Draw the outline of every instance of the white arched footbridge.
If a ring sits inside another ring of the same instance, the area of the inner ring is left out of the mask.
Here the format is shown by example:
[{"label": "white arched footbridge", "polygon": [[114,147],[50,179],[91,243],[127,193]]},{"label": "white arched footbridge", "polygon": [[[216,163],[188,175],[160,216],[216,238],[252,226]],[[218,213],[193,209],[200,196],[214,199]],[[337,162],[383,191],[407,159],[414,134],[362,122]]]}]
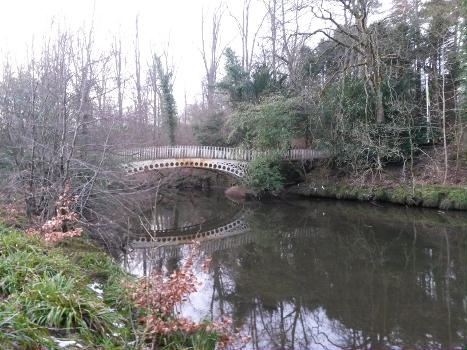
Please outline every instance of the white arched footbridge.
[{"label": "white arched footbridge", "polygon": [[[269,152],[264,152],[234,148],[203,146],[160,146],[158,147],[147,147],[136,149],[130,149],[117,153],[121,158],[121,163],[128,174],[133,174],[141,172],[159,169],[184,167],[187,168],[202,168],[226,173],[235,177],[241,178],[245,176],[248,163],[258,155],[266,154]],[[282,152],[282,160],[303,161],[326,158],[325,152],[308,149],[293,149],[288,151]]]}]

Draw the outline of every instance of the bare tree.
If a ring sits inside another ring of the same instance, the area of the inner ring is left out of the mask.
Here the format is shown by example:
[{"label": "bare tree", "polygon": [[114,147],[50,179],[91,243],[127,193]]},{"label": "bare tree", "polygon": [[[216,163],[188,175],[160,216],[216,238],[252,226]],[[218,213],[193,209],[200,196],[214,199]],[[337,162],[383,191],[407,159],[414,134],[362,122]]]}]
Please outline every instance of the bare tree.
[{"label": "bare tree", "polygon": [[96,95],[97,103],[97,109],[99,113],[99,118],[103,118],[107,117],[106,113],[107,111],[108,95],[107,97],[108,91],[109,67],[110,55],[103,55],[100,59],[101,64],[98,68],[100,73],[96,73],[96,81],[94,87]]},{"label": "bare tree", "polygon": [[302,1],[298,0],[290,1],[281,0],[280,9],[280,20],[278,20],[278,25],[280,29],[282,42],[282,53],[278,55],[279,59],[286,65],[289,78],[292,87],[297,87],[299,78],[298,74],[300,50],[303,48],[307,37],[306,35],[301,35],[300,30],[299,21],[300,13],[303,9]]},{"label": "bare tree", "polygon": [[152,59],[149,65],[148,71],[147,82],[149,93],[151,97],[149,103],[152,111],[153,121],[153,143],[158,139],[161,123],[160,117],[161,115],[161,92],[158,85],[158,78],[159,80],[158,71],[158,62],[159,58],[154,52],[152,55]]},{"label": "bare tree", "polygon": [[[88,128],[92,114],[92,106],[90,98],[90,94],[93,81],[92,72],[93,64],[96,64],[92,61],[93,35],[93,26],[88,33],[83,32],[81,36],[78,36],[77,42],[74,48],[72,59],[72,63],[74,67],[74,79],[72,79],[72,84],[75,91],[77,102],[75,109],[75,122],[73,126],[73,135],[69,147],[69,152],[65,164],[65,171],[63,179],[63,185],[70,179],[70,167],[71,161],[75,154],[77,148],[78,134],[81,130],[81,135],[84,140],[84,144],[88,146]],[[86,146],[82,148],[83,156],[85,156]]]},{"label": "bare tree", "polygon": [[220,42],[220,26],[224,10],[221,3],[212,13],[212,23],[210,45],[207,45],[205,35],[205,22],[204,11],[202,11],[201,20],[201,38],[202,42],[201,53],[205,70],[206,88],[206,96],[208,109],[212,108],[214,104],[214,95],[217,72],[221,58],[225,49],[225,45],[221,50],[219,46]]},{"label": "bare tree", "polygon": [[135,38],[134,47],[135,53],[134,51],[135,57],[135,88],[136,92],[135,111],[138,122],[146,126],[147,122],[147,115],[144,101],[143,100],[143,89],[141,83],[141,67],[140,58],[139,35],[139,16],[137,16],[135,23]]},{"label": "bare tree", "polygon": [[123,105],[124,83],[122,67],[122,50],[121,39],[119,36],[118,40],[114,39],[113,47],[112,50],[112,54],[114,59],[115,69],[115,78],[117,93],[118,117],[121,122],[123,118]]},{"label": "bare tree", "polygon": [[276,65],[277,49],[276,47],[277,43],[277,30],[278,24],[277,20],[278,2],[277,0],[268,0],[264,2],[269,16],[270,28],[271,54],[271,67],[273,80],[276,81],[277,79],[277,63]]},{"label": "bare tree", "polygon": [[91,93],[93,84],[97,79],[93,75],[97,61],[92,59],[93,27],[87,33],[82,31],[74,35],[59,32],[55,38],[44,38],[44,44],[37,59],[34,55],[26,67],[19,67],[16,74],[6,69],[0,88],[4,97],[2,104],[2,118],[7,120],[6,134],[9,141],[5,146],[14,150],[13,161],[16,167],[12,181],[17,183],[17,191],[23,192],[28,216],[39,214],[46,218],[51,211],[50,206],[66,182],[76,178],[78,172],[83,179],[83,165],[78,166],[76,162],[77,158],[85,158],[91,147],[90,125],[96,122],[92,115],[93,110]]},{"label": "bare tree", "polygon": [[[241,18],[230,13],[236,24],[241,38],[242,50],[242,66],[245,71],[249,73],[251,70],[253,64],[254,52],[256,46],[256,42],[258,35],[267,16],[267,13],[265,13],[251,38],[250,29],[250,16],[251,4],[252,0],[244,0],[243,3]],[[251,41],[251,47],[250,44],[250,39]]]}]

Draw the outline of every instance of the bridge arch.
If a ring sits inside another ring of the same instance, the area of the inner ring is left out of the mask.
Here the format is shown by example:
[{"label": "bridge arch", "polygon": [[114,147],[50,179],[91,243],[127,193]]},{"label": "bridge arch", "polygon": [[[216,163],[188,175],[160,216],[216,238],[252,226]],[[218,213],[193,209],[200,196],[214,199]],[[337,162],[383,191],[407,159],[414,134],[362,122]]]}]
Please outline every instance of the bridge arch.
[{"label": "bridge arch", "polygon": [[199,230],[199,225],[192,225],[185,228],[161,230],[155,231],[153,237],[140,237],[131,241],[130,245],[134,248],[146,248],[157,247],[163,245],[176,245],[192,243],[195,240],[206,241],[238,235],[249,231],[249,227],[245,219],[245,213],[227,223],[217,226],[207,230]]},{"label": "bridge arch", "polygon": [[125,172],[129,174],[134,174],[142,172],[155,170],[177,168],[194,168],[210,170],[228,174],[229,175],[239,178],[243,178],[246,173],[248,163],[244,161],[217,159],[195,158],[172,158],[168,159],[161,159],[138,161],[132,162],[124,165]]}]

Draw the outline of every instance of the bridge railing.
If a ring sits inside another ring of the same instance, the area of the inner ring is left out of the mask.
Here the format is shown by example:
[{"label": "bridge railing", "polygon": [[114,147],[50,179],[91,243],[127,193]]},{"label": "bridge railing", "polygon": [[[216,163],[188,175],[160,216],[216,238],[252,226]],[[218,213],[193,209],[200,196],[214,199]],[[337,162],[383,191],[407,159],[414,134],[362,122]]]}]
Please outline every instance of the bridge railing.
[{"label": "bridge railing", "polygon": [[[135,149],[131,149],[115,152],[122,157],[124,162],[138,161],[143,160],[168,159],[198,158],[213,159],[221,159],[243,161],[249,161],[259,155],[268,153],[268,151],[264,152],[260,151],[248,150],[237,148],[206,146],[158,146],[156,147],[147,147]],[[326,157],[324,152],[317,151],[309,149],[292,149],[284,153],[282,158],[292,160],[308,160],[322,158]]]},{"label": "bridge railing", "polygon": [[118,154],[129,160],[141,160],[164,159],[169,159],[173,158],[177,159],[184,158],[195,158],[218,159],[223,159],[247,161],[252,160],[252,151],[236,148],[205,146],[160,146],[158,147],[148,147],[136,149],[131,149],[118,152]]}]

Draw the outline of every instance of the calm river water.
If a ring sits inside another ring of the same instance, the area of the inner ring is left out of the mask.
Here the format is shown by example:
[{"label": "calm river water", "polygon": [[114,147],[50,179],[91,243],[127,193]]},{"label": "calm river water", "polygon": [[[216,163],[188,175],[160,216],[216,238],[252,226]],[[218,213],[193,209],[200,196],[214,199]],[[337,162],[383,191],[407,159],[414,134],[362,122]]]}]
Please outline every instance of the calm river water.
[{"label": "calm river water", "polygon": [[[182,263],[189,250],[189,244],[179,244],[197,237],[201,242],[201,255],[213,257],[208,275],[198,269],[198,279],[204,283],[182,309],[183,313],[197,319],[217,317],[221,313],[231,316],[235,326],[251,336],[251,341],[244,346],[248,349],[462,349],[467,348],[466,279],[466,227],[465,213],[453,213],[351,202],[300,199],[237,204],[225,198],[221,191],[204,192],[189,190],[174,192],[161,197],[156,205],[149,205],[143,219],[132,218],[140,233],[130,238],[130,245],[123,259],[125,267],[134,274],[143,275],[152,269],[172,270]],[[154,203],[155,195],[147,203]]]}]

